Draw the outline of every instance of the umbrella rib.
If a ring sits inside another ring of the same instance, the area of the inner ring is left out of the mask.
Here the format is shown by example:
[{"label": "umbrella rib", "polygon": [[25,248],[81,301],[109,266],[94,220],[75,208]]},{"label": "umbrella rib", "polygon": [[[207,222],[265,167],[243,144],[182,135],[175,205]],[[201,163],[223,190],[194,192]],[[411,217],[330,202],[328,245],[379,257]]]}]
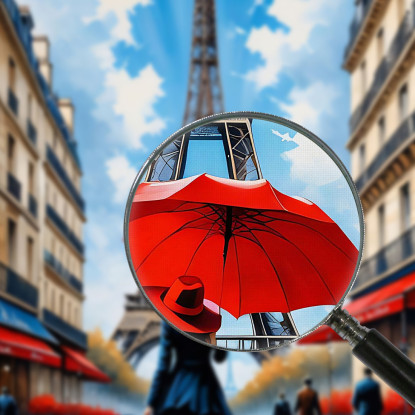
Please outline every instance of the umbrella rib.
[{"label": "umbrella rib", "polygon": [[[233,238],[234,245],[235,249],[236,258],[238,273],[239,288],[239,292],[238,311],[238,315],[240,315],[241,309],[241,295],[242,297],[241,288],[241,279],[240,272],[239,259],[236,242],[235,238]],[[223,287],[222,288],[223,290]]]},{"label": "umbrella rib", "polygon": [[[335,303],[337,303],[337,302],[332,292],[323,278],[320,273],[312,262],[308,257],[297,245],[281,234],[276,232],[275,236],[279,237],[291,245],[296,249],[297,249],[302,256],[306,259],[316,272],[323,283]],[[252,229],[259,232],[265,232],[265,230],[259,229]]]},{"label": "umbrella rib", "polygon": [[216,223],[216,221],[214,221],[211,227],[207,232],[205,236],[204,236],[202,240],[199,244],[192,256],[188,265],[185,272],[185,275],[187,275],[187,273],[192,263],[194,258],[202,245],[206,240],[207,239],[209,234],[212,230],[214,226]]},{"label": "umbrella rib", "polygon": [[282,283],[279,275],[267,252],[266,251],[262,246],[254,234],[251,233],[254,238],[255,238],[256,242],[246,237],[239,235],[233,235],[236,237],[240,237],[248,240],[249,241],[256,243],[259,247],[264,253],[272,267],[278,279],[284,295],[288,309],[290,309],[290,308],[287,296],[286,295],[285,290]]},{"label": "umbrella rib", "polygon": [[[352,258],[342,249],[328,238],[322,233],[308,225],[293,221],[279,218],[273,218],[269,216],[268,216],[263,212],[259,214],[262,215],[268,218],[272,221],[280,221],[293,224],[300,226],[305,227],[313,232],[317,233],[318,234],[323,238],[325,239],[332,245],[337,249],[352,262],[354,262]],[[260,223],[258,220],[255,222]],[[332,223],[336,224],[338,226],[335,222]]]},{"label": "umbrella rib", "polygon": [[[186,223],[169,235],[168,234],[165,238],[155,245],[138,266],[135,270],[137,273],[139,269],[153,252],[162,244],[171,237],[185,229],[190,229],[189,225],[194,222],[195,222],[201,219],[199,218],[193,220]],[[214,224],[219,220],[220,219],[215,219]],[[201,216],[205,217],[208,215],[203,215]]]}]

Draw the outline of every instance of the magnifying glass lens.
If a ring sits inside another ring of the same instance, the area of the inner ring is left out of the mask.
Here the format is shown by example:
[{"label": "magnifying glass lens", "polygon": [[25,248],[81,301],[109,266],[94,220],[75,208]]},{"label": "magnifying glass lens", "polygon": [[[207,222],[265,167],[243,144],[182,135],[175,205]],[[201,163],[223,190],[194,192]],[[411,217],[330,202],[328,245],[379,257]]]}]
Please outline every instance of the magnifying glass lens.
[{"label": "magnifying glass lens", "polygon": [[343,301],[355,277],[363,241],[362,220],[360,201],[348,172],[335,154],[319,139],[296,124],[271,116],[244,113],[214,116],[180,130],[163,144],[146,163],[135,182],[128,202],[126,221],[126,241],[130,264],[139,287],[161,317],[185,334],[205,343],[232,350],[248,350],[271,349],[298,339],[325,322],[334,308]]}]

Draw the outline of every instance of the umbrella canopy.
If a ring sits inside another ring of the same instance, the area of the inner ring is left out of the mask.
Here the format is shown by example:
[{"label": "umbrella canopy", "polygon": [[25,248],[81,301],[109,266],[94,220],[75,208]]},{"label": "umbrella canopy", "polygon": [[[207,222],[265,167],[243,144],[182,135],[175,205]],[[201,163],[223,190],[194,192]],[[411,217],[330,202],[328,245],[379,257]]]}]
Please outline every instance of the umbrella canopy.
[{"label": "umbrella canopy", "polygon": [[349,285],[357,263],[358,251],[336,223],[316,205],[306,199],[290,197],[278,191],[266,180],[247,182],[218,178],[204,174],[171,182],[147,182],[139,185],[134,198],[129,219],[129,244],[133,265],[142,286],[169,286],[181,275],[196,276],[202,280],[205,287],[205,298],[217,304],[237,318],[247,313],[268,312],[287,312],[311,306],[337,304]]}]

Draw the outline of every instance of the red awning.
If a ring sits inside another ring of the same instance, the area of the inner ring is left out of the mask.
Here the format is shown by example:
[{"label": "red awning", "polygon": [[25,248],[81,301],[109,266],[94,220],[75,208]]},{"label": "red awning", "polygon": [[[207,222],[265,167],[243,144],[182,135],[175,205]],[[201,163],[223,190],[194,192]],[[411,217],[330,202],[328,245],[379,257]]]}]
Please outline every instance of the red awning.
[{"label": "red awning", "polygon": [[107,383],[111,382],[111,379],[107,375],[102,372],[91,362],[87,359],[83,353],[75,350],[68,347],[63,346],[62,348],[65,354],[65,368],[67,371],[74,372],[81,374],[86,379],[98,382]]},{"label": "red awning", "polygon": [[61,357],[51,349],[45,342],[25,334],[8,329],[0,325],[0,354],[12,356],[16,358],[42,363],[42,364],[55,367],[60,367],[61,363]]},{"label": "red awning", "polygon": [[[345,309],[361,323],[364,324],[399,312],[406,308],[415,308],[415,273],[412,273],[388,285],[355,300],[346,305]],[[298,344],[326,343],[330,341],[338,341],[342,339],[331,329],[327,326],[322,326],[305,338],[300,340]]]}]

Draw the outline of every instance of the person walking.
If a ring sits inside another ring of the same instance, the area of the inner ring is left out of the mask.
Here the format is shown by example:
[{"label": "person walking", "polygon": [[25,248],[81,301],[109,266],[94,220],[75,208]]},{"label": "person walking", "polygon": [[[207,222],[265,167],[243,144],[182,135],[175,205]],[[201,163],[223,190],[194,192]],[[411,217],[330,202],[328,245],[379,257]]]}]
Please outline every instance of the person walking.
[{"label": "person walking", "polygon": [[379,383],[374,380],[372,376],[372,372],[369,368],[365,368],[364,373],[365,377],[357,383],[354,394],[352,404],[353,402],[353,406],[359,415],[380,415],[382,411],[383,407]]},{"label": "person walking", "polygon": [[307,377],[304,381],[304,387],[299,391],[297,395],[297,399],[295,408],[295,412],[301,415],[320,415],[322,414],[319,402],[318,394],[312,387],[312,379]]},{"label": "person walking", "polygon": [[288,402],[285,397],[285,393],[280,393],[279,398],[274,408],[274,415],[291,415],[291,410]]},{"label": "person walking", "polygon": [[3,387],[2,392],[0,396],[0,415],[17,415],[17,405],[15,400],[13,396],[11,396],[7,387]]},{"label": "person walking", "polygon": [[157,370],[153,380],[148,400],[148,405],[143,414],[146,415],[231,415],[222,390],[214,373],[210,359],[212,353],[215,360],[219,362],[225,360],[226,352],[219,350],[214,350],[202,344],[189,339],[171,327],[166,323],[162,321],[159,361]]}]

